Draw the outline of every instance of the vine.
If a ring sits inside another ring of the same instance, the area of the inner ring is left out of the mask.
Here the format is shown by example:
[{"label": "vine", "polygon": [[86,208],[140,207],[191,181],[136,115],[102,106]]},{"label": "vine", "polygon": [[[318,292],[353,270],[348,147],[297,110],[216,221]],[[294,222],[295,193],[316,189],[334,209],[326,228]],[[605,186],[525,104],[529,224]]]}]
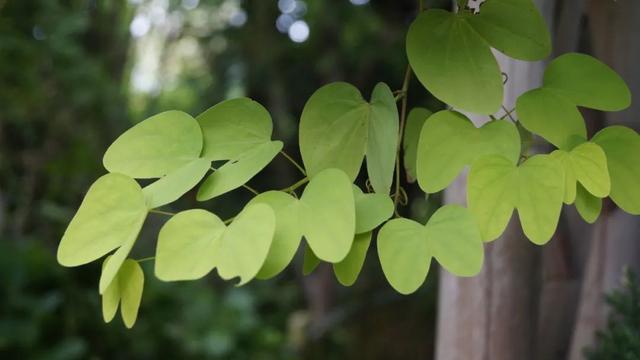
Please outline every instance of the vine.
[{"label": "vine", "polygon": [[[625,82],[609,67],[588,55],[569,53],[552,60],[544,73],[543,86],[522,94],[511,111],[502,104],[504,83],[509,76],[502,73],[490,48],[522,61],[542,60],[550,54],[551,42],[545,23],[531,0],[486,0],[478,12],[461,6],[459,12],[421,8],[408,31],[406,41],[408,64],[400,90],[394,92],[384,83],[376,84],[368,102],[357,88],[345,82],[330,83],[317,90],[306,103],[300,118],[299,141],[302,165],[282,150],[283,142],[271,139],[273,124],[267,109],[245,97],[223,101],[195,117],[180,111],[166,111],[142,121],[114,140],[102,159],[107,174],[94,181],[58,246],[58,262],[64,266],[80,266],[104,257],[99,285],[105,322],[112,321],[119,306],[126,327],[134,326],[144,287],[144,274],[139,262],[154,261],[154,275],[162,281],[197,280],[215,270],[224,280],[239,279],[237,285],[278,275],[287,267],[305,238],[304,273],[308,274],[321,262],[332,263],[338,281],[347,287],[356,281],[374,236],[381,267],[391,286],[402,294],[412,293],[423,284],[433,258],[446,270],[458,276],[474,276],[483,268],[483,244],[499,238],[516,209],[526,237],[536,244],[546,244],[554,234],[563,204],[574,204],[585,221],[593,223],[600,213],[603,198],[609,196],[623,211],[640,215],[640,135],[622,125],[605,128],[589,139],[579,107],[614,112],[628,107],[632,98]],[[445,190],[466,166],[470,168],[467,183],[467,207],[445,204],[424,224],[402,217],[397,208],[409,200],[399,181],[402,164],[410,181],[416,181],[425,194]],[[224,221],[208,210],[193,209],[172,213],[161,209],[197,187],[197,201],[206,201],[243,187],[254,195],[239,214]],[[284,189],[260,192],[245,184],[280,154],[304,177]],[[159,232],[155,255],[136,260],[128,257],[149,212],[170,217]],[[423,108],[407,109],[408,88],[413,75],[430,92],[449,107],[435,113]],[[529,156],[529,146],[534,133],[557,148],[552,153]],[[487,116],[490,120],[479,128],[455,109]],[[363,165],[366,161],[366,191],[353,184]],[[136,179],[158,179],[142,188]],[[213,161],[226,161],[213,169]],[[504,116],[493,116],[502,109]]]}]

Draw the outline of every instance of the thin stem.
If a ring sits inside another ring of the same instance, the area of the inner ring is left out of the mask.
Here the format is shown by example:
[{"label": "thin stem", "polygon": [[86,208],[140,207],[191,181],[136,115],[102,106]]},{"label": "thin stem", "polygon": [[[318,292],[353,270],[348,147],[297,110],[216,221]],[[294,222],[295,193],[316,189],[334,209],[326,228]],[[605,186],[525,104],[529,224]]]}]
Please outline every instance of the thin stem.
[{"label": "thin stem", "polygon": [[175,214],[176,213],[154,209],[149,210],[150,213],[155,213],[164,215],[169,216],[174,216]]},{"label": "thin stem", "polygon": [[410,65],[407,65],[403,82],[402,88],[402,92],[404,95],[402,98],[401,105],[400,120],[398,136],[398,142],[396,156],[395,181],[394,210],[396,216],[399,216],[397,209],[398,204],[400,200],[400,151],[402,142],[407,109],[407,99],[408,89],[412,73]]},{"label": "thin stem", "polygon": [[282,189],[279,191],[287,192],[291,192],[295,190],[310,181],[308,177],[304,177],[304,178],[295,183],[288,187]]},{"label": "thin stem", "polygon": [[229,218],[223,221],[224,224],[227,225],[232,222],[235,218],[235,216],[230,218]]},{"label": "thin stem", "polygon": [[135,260],[139,263],[147,261],[150,261],[155,259],[155,256],[150,256],[152,257],[146,257],[141,259]]},{"label": "thin stem", "polygon": [[306,172],[302,166],[297,162],[289,155],[283,150],[281,150],[280,153],[283,156],[290,162],[300,171],[302,175],[306,177]]},{"label": "thin stem", "polygon": [[500,119],[502,119],[506,116],[508,116],[513,123],[517,122],[517,121],[511,114],[516,110],[514,109],[513,109],[509,111],[503,104],[502,107],[503,111],[505,111],[505,115]]}]

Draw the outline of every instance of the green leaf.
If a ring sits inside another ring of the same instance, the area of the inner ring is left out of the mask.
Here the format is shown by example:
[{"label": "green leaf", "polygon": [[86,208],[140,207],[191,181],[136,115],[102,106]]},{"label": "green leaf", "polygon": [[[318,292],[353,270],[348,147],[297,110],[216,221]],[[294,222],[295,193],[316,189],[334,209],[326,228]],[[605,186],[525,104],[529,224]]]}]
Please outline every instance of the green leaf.
[{"label": "green leaf", "polygon": [[634,130],[621,126],[610,126],[598,132],[592,139],[593,142],[601,146],[606,155],[611,183],[610,197],[621,209],[631,214],[640,215],[640,160],[640,137]]},{"label": "green leaf", "polygon": [[253,198],[248,204],[265,204],[271,207],[275,214],[276,220],[276,224],[275,233],[266,259],[256,277],[259,279],[268,279],[278,274],[283,271],[293,258],[299,246],[302,236],[302,228],[300,224],[299,207],[298,200],[292,196],[286,193],[278,191],[269,191],[260,194]]},{"label": "green leaf", "polygon": [[576,53],[567,53],[553,60],[546,68],[543,81],[544,87],[560,93],[570,99],[577,105],[605,111],[617,111],[627,108],[631,103],[631,93],[623,79],[607,65],[588,55]]},{"label": "green leaf", "polygon": [[499,109],[503,100],[503,87],[501,73],[496,60],[486,42],[469,24],[464,17],[439,9],[433,9],[420,14],[412,24],[407,34],[406,45],[409,62],[419,81],[437,98],[453,107],[480,114],[491,114]]},{"label": "green leaf", "polygon": [[136,236],[131,238],[115,251],[111,257],[109,261],[102,270],[101,276],[99,282],[99,291],[102,295],[115,278],[120,270],[122,265],[125,261],[129,255],[135,243],[138,232],[136,232]]},{"label": "green leaf", "polygon": [[103,158],[104,167],[110,172],[124,174],[134,178],[157,178],[165,175],[172,171],[185,165],[199,157],[203,144],[202,133],[195,119],[186,113],[178,111],[167,111],[151,117],[137,124],[118,137],[107,150]]},{"label": "green leaf", "polygon": [[483,245],[479,229],[471,214],[466,208],[456,205],[445,205],[435,212],[428,222],[425,235],[428,241],[429,253],[448,271],[457,276],[473,276],[478,274],[482,267],[484,256]]},{"label": "green leaf", "polygon": [[394,209],[394,203],[388,195],[378,193],[364,194],[360,188],[353,184],[353,190],[355,203],[356,223],[355,233],[359,234],[371,231],[388,219],[393,215]]},{"label": "green leaf", "polygon": [[309,99],[305,105],[301,117],[299,131],[300,152],[308,175],[313,176],[326,168],[337,168],[343,170],[352,181],[359,173],[366,150],[368,131],[367,117],[370,110],[368,104],[362,97],[358,89],[348,83],[336,82],[324,86],[317,90]]},{"label": "green leaf", "polygon": [[582,185],[578,184],[577,187],[577,193],[575,201],[575,205],[578,212],[583,219],[588,223],[593,224],[597,219],[601,211],[602,205],[602,200],[594,196],[585,189]]},{"label": "green leaf", "polygon": [[586,139],[586,128],[583,117],[574,104],[564,97],[544,88],[539,88],[527,92],[518,98],[516,104],[516,110],[520,123],[528,130],[541,136],[560,149],[571,149],[572,137],[578,137],[582,139]]},{"label": "green leaf", "polygon": [[368,173],[374,188],[377,192],[388,193],[392,182],[398,138],[390,135],[398,132],[398,115],[394,97],[390,89],[381,82],[374,89],[370,105],[365,101],[356,87],[346,83],[338,82],[323,86],[312,95],[305,105],[300,122],[300,151],[309,176],[313,176],[324,169],[333,168],[342,169],[352,181],[357,177],[366,153]]},{"label": "green leaf", "polygon": [[345,286],[350,286],[354,284],[361,270],[365,260],[366,255],[370,245],[372,234],[371,232],[361,233],[356,235],[351,248],[347,256],[341,261],[333,265],[334,272],[339,282]]},{"label": "green leaf", "polygon": [[210,167],[210,161],[202,158],[194,160],[187,164],[173,171],[151,184],[142,189],[148,209],[153,209],[171,203],[175,201],[198,184],[206,174]]},{"label": "green leaf", "polygon": [[412,220],[402,218],[390,220],[383,226],[378,235],[378,253],[383,271],[387,279],[394,289],[403,294],[410,294],[419,288],[425,280],[433,257],[447,270],[457,276],[472,276],[477,274],[481,269],[483,261],[483,245],[478,227],[468,210],[458,205],[445,205],[436,211],[425,227]]},{"label": "green leaf", "polygon": [[271,207],[265,204],[258,203],[245,206],[243,210],[233,221],[224,233],[215,250],[215,261],[220,277],[226,280],[236,277],[241,278],[237,286],[244,285],[256,276],[266,260],[274,236],[276,225],[276,217]]},{"label": "green leaf", "polygon": [[101,177],[91,186],[77,212],[67,228],[59,245],[57,253],[57,261],[64,266],[79,266],[95,260],[115,249],[128,243],[134,242],[146,217],[147,211],[142,190],[135,180],[120,174],[108,174]]},{"label": "green leaf", "polygon": [[393,135],[399,133],[399,117],[394,96],[390,88],[385,83],[378,83],[375,87],[372,93],[369,120],[369,127],[366,154],[368,175],[372,186],[376,193],[389,194],[392,183],[398,147],[398,137]]},{"label": "green leaf", "polygon": [[468,118],[461,114],[456,112],[446,110],[436,113],[427,119],[422,129],[418,146],[417,159],[417,165],[418,183],[425,192],[432,193],[444,190],[467,165],[471,165],[478,159],[484,156],[495,154],[503,155],[513,164],[517,163],[520,153],[520,140],[517,128],[511,122],[504,120],[491,121],[477,129]]},{"label": "green leaf", "polygon": [[432,255],[426,240],[425,227],[417,222],[404,218],[398,218],[389,221],[383,226],[378,234],[377,248],[383,272],[392,287],[401,294],[410,294],[417,290],[422,284],[426,278],[430,265]]},{"label": "green leaf", "polygon": [[233,190],[243,185],[247,182],[268,165],[283,147],[282,141],[271,141],[259,145],[248,151],[242,154],[236,159],[228,162],[208,176],[204,183],[200,186],[197,196],[197,201],[205,201],[221,195]]},{"label": "green leaf", "polygon": [[565,179],[565,188],[564,203],[571,204],[575,201],[576,193],[576,182],[578,181],[592,194],[600,198],[606,197],[609,193],[610,189],[610,182],[605,153],[600,146],[591,142],[585,142],[573,148],[571,151],[557,150],[552,153],[561,163],[564,169]]},{"label": "green leaf", "polygon": [[322,260],[334,263],[343,260],[349,251],[354,237],[356,224],[354,198],[352,186],[348,177],[343,171],[336,169],[326,169],[314,176],[305,189],[300,201],[301,206],[300,211],[304,235],[309,245],[317,257]]},{"label": "green leaf", "polygon": [[498,155],[493,155],[479,159],[472,167],[468,178],[467,201],[470,209],[480,228],[483,240],[490,241],[500,236],[506,227],[514,208],[517,208],[524,233],[533,243],[541,245],[545,243],[552,237],[558,222],[565,190],[563,167],[556,158],[549,155],[537,155],[530,158],[521,165],[517,167],[510,161]]},{"label": "green leaf", "polygon": [[[128,328],[132,328],[136,321],[138,312],[140,306],[144,284],[144,274],[140,266],[137,261],[128,258],[121,266],[114,280],[102,295],[103,315],[105,322],[110,322],[114,317],[119,304],[124,324]],[[112,260],[110,256],[103,262],[103,269],[108,266],[108,262]]]},{"label": "green leaf", "polygon": [[159,233],[155,261],[155,276],[164,281],[193,280],[200,279],[209,273],[216,265],[214,261],[218,244],[226,228],[223,222],[215,215],[205,210],[197,209],[181,211],[164,224]]},{"label": "green leaf", "polygon": [[313,252],[308,244],[305,248],[303,263],[303,275],[307,276],[308,275],[314,271],[321,262]]},{"label": "green leaf", "polygon": [[492,47],[513,58],[530,61],[541,60],[548,56],[551,51],[551,41],[549,32],[542,16],[531,0],[487,0],[481,5],[479,15],[468,15],[467,19],[469,23]]},{"label": "green leaf", "polygon": [[416,168],[418,143],[422,127],[428,117],[432,115],[431,111],[424,108],[413,108],[408,115],[403,136],[403,149],[404,155],[403,160],[408,182],[414,182],[417,177],[417,172]]},{"label": "green leaf", "polygon": [[237,98],[224,101],[210,108],[196,117],[204,136],[204,146],[202,150],[202,157],[212,160],[222,160],[235,159],[254,148],[270,141],[273,127],[271,117],[267,110],[258,103],[248,98]]}]

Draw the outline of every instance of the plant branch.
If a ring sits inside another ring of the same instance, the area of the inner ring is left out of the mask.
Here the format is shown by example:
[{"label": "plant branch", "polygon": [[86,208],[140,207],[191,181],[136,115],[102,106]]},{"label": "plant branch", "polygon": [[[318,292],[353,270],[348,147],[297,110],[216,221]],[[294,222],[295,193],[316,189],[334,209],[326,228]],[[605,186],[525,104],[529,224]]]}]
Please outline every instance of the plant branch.
[{"label": "plant branch", "polygon": [[291,192],[295,190],[310,181],[308,177],[304,177],[304,178],[295,183],[288,187],[284,188],[278,191],[287,192]]},{"label": "plant branch", "polygon": [[398,135],[398,139],[396,155],[395,180],[394,209],[396,216],[399,216],[397,208],[401,196],[400,189],[400,151],[402,142],[407,109],[407,95],[412,71],[410,65],[407,65],[401,91],[402,97],[400,115],[400,121]]},{"label": "plant branch", "polygon": [[140,263],[153,260],[155,259],[155,256],[150,256],[152,257],[146,257],[141,259],[135,260],[139,263]]},{"label": "plant branch", "polygon": [[175,214],[176,213],[154,209],[152,209],[148,211],[151,213],[153,213],[160,214],[168,216],[174,216]]},{"label": "plant branch", "polygon": [[306,172],[302,166],[297,162],[289,155],[283,150],[281,150],[280,153],[283,156],[291,163],[300,171],[302,175],[306,177]]}]

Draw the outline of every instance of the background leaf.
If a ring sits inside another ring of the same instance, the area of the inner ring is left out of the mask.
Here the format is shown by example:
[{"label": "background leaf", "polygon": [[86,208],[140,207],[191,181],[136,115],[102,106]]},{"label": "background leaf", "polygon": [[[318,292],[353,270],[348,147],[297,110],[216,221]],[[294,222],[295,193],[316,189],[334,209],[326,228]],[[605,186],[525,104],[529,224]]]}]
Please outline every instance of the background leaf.
[{"label": "background leaf", "polygon": [[407,176],[407,182],[414,182],[417,177],[417,154],[418,142],[423,124],[432,114],[430,110],[423,108],[413,108],[409,113],[406,122],[405,128],[403,134],[403,162]]},{"label": "background leaf", "polygon": [[597,219],[601,211],[602,205],[602,199],[598,198],[594,196],[585,189],[581,184],[577,184],[577,193],[575,201],[575,205],[578,212],[581,217],[588,223],[593,224]]},{"label": "background leaf", "polygon": [[186,113],[178,111],[167,111],[151,117],[137,124],[118,137],[106,151],[103,158],[104,167],[110,172],[124,174],[134,178],[158,178],[198,158],[203,147],[202,133],[195,119]]},{"label": "background leaf", "polygon": [[491,114],[499,109],[503,100],[503,90],[502,77],[497,62],[484,39],[471,27],[463,17],[441,9],[433,9],[420,14],[411,25],[407,34],[406,45],[409,62],[418,79],[434,96],[453,107],[480,114]]}]

